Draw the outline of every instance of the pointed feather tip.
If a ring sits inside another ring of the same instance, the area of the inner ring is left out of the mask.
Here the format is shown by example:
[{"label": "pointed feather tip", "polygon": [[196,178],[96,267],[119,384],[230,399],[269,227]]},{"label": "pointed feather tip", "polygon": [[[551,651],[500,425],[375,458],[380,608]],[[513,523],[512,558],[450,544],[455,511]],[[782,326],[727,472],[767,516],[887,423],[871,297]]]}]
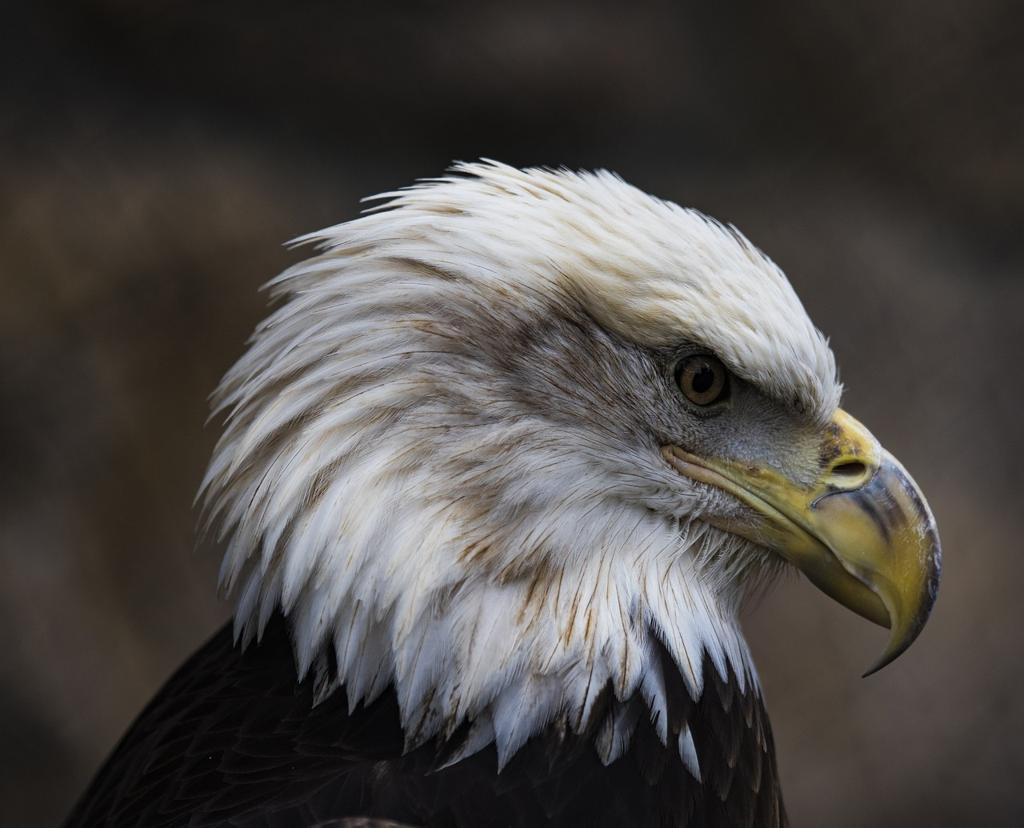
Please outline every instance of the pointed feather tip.
[{"label": "pointed feather tip", "polygon": [[679,732],[678,747],[680,758],[687,770],[695,780],[699,783],[701,782],[701,774],[700,767],[695,745],[690,728],[686,726]]}]

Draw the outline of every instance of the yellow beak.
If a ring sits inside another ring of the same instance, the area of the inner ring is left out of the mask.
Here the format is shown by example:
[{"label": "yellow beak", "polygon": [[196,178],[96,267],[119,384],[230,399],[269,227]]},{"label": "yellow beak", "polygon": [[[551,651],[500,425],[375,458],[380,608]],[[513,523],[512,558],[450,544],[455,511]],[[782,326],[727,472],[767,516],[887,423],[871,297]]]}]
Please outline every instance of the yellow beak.
[{"label": "yellow beak", "polygon": [[727,491],[759,513],[763,520],[757,527],[730,526],[724,527],[774,550],[800,569],[816,586],[849,609],[891,630],[889,643],[879,660],[865,675],[881,669],[908,648],[924,626],[936,597],[941,569],[941,549],[935,521],[919,488],[895,458],[885,451],[866,428],[843,410],[838,411],[829,426],[820,453],[823,468],[811,486],[800,486],[774,470],[723,460],[700,458],[672,445],[663,449],[664,456],[677,471],[699,481]]}]

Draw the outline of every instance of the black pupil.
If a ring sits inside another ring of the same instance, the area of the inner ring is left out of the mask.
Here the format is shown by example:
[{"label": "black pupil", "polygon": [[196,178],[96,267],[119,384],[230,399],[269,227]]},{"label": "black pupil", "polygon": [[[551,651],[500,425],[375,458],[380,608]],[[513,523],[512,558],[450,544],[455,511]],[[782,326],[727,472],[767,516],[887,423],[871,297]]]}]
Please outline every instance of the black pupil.
[{"label": "black pupil", "polygon": [[711,389],[715,380],[715,372],[707,363],[703,363],[692,376],[692,387],[695,392],[700,393],[704,393]]}]

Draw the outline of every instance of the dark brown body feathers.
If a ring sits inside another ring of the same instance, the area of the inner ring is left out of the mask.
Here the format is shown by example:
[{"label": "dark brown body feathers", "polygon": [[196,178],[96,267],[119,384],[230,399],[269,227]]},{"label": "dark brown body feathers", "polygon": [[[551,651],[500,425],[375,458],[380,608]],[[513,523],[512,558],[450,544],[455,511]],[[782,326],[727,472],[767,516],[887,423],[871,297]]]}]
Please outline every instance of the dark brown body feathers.
[{"label": "dark brown body feathers", "polygon": [[[759,693],[741,693],[733,675],[725,682],[705,658],[705,692],[694,702],[665,653],[661,655],[669,681],[668,748],[660,742],[643,706],[630,747],[620,758],[605,767],[592,746],[597,727],[616,705],[644,705],[640,698],[618,703],[608,691],[594,716],[595,728],[579,736],[550,733],[530,740],[499,774],[493,745],[442,770],[437,770],[459,746],[463,731],[444,744],[428,744],[404,755],[397,703],[393,690],[349,715],[343,691],[314,706],[312,680],[298,684],[286,624],[280,617],[271,623],[261,643],[243,651],[233,645],[230,628],[224,627],[175,674],[133,724],[72,813],[66,828],[104,825],[112,828],[182,826],[362,828],[592,826],[771,827],[785,825],[770,729]],[[698,784],[679,758],[676,735],[688,724],[693,735],[703,779]]]}]

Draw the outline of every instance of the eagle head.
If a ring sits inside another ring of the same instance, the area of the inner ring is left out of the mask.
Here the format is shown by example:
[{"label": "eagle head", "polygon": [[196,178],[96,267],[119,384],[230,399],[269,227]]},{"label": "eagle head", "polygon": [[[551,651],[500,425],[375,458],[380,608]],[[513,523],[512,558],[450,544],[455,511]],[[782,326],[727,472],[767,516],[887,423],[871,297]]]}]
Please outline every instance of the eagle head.
[{"label": "eagle head", "polygon": [[[667,740],[666,683],[654,653],[667,651],[692,699],[699,698],[710,668],[757,692],[757,677],[736,619],[744,598],[789,564],[850,609],[892,630],[880,667],[906,648],[924,625],[937,590],[941,554],[934,522],[919,488],[865,427],[841,409],[834,357],[780,269],[735,229],[639,191],[612,174],[513,168],[489,162],[457,165],[452,175],[384,196],[385,203],[362,217],[299,239],[317,243],[320,252],[269,283],[276,305],[215,395],[227,421],[202,488],[209,516],[227,540],[221,584],[236,595],[235,633],[248,643],[277,611],[288,616],[300,673],[315,671],[323,693],[344,692],[353,708],[394,685],[408,746],[470,727],[463,755],[494,742],[502,765],[531,737],[551,724],[580,732],[606,687],[619,699],[642,698],[662,739]],[[629,744],[629,732],[612,732],[595,744],[606,762]]]}]

